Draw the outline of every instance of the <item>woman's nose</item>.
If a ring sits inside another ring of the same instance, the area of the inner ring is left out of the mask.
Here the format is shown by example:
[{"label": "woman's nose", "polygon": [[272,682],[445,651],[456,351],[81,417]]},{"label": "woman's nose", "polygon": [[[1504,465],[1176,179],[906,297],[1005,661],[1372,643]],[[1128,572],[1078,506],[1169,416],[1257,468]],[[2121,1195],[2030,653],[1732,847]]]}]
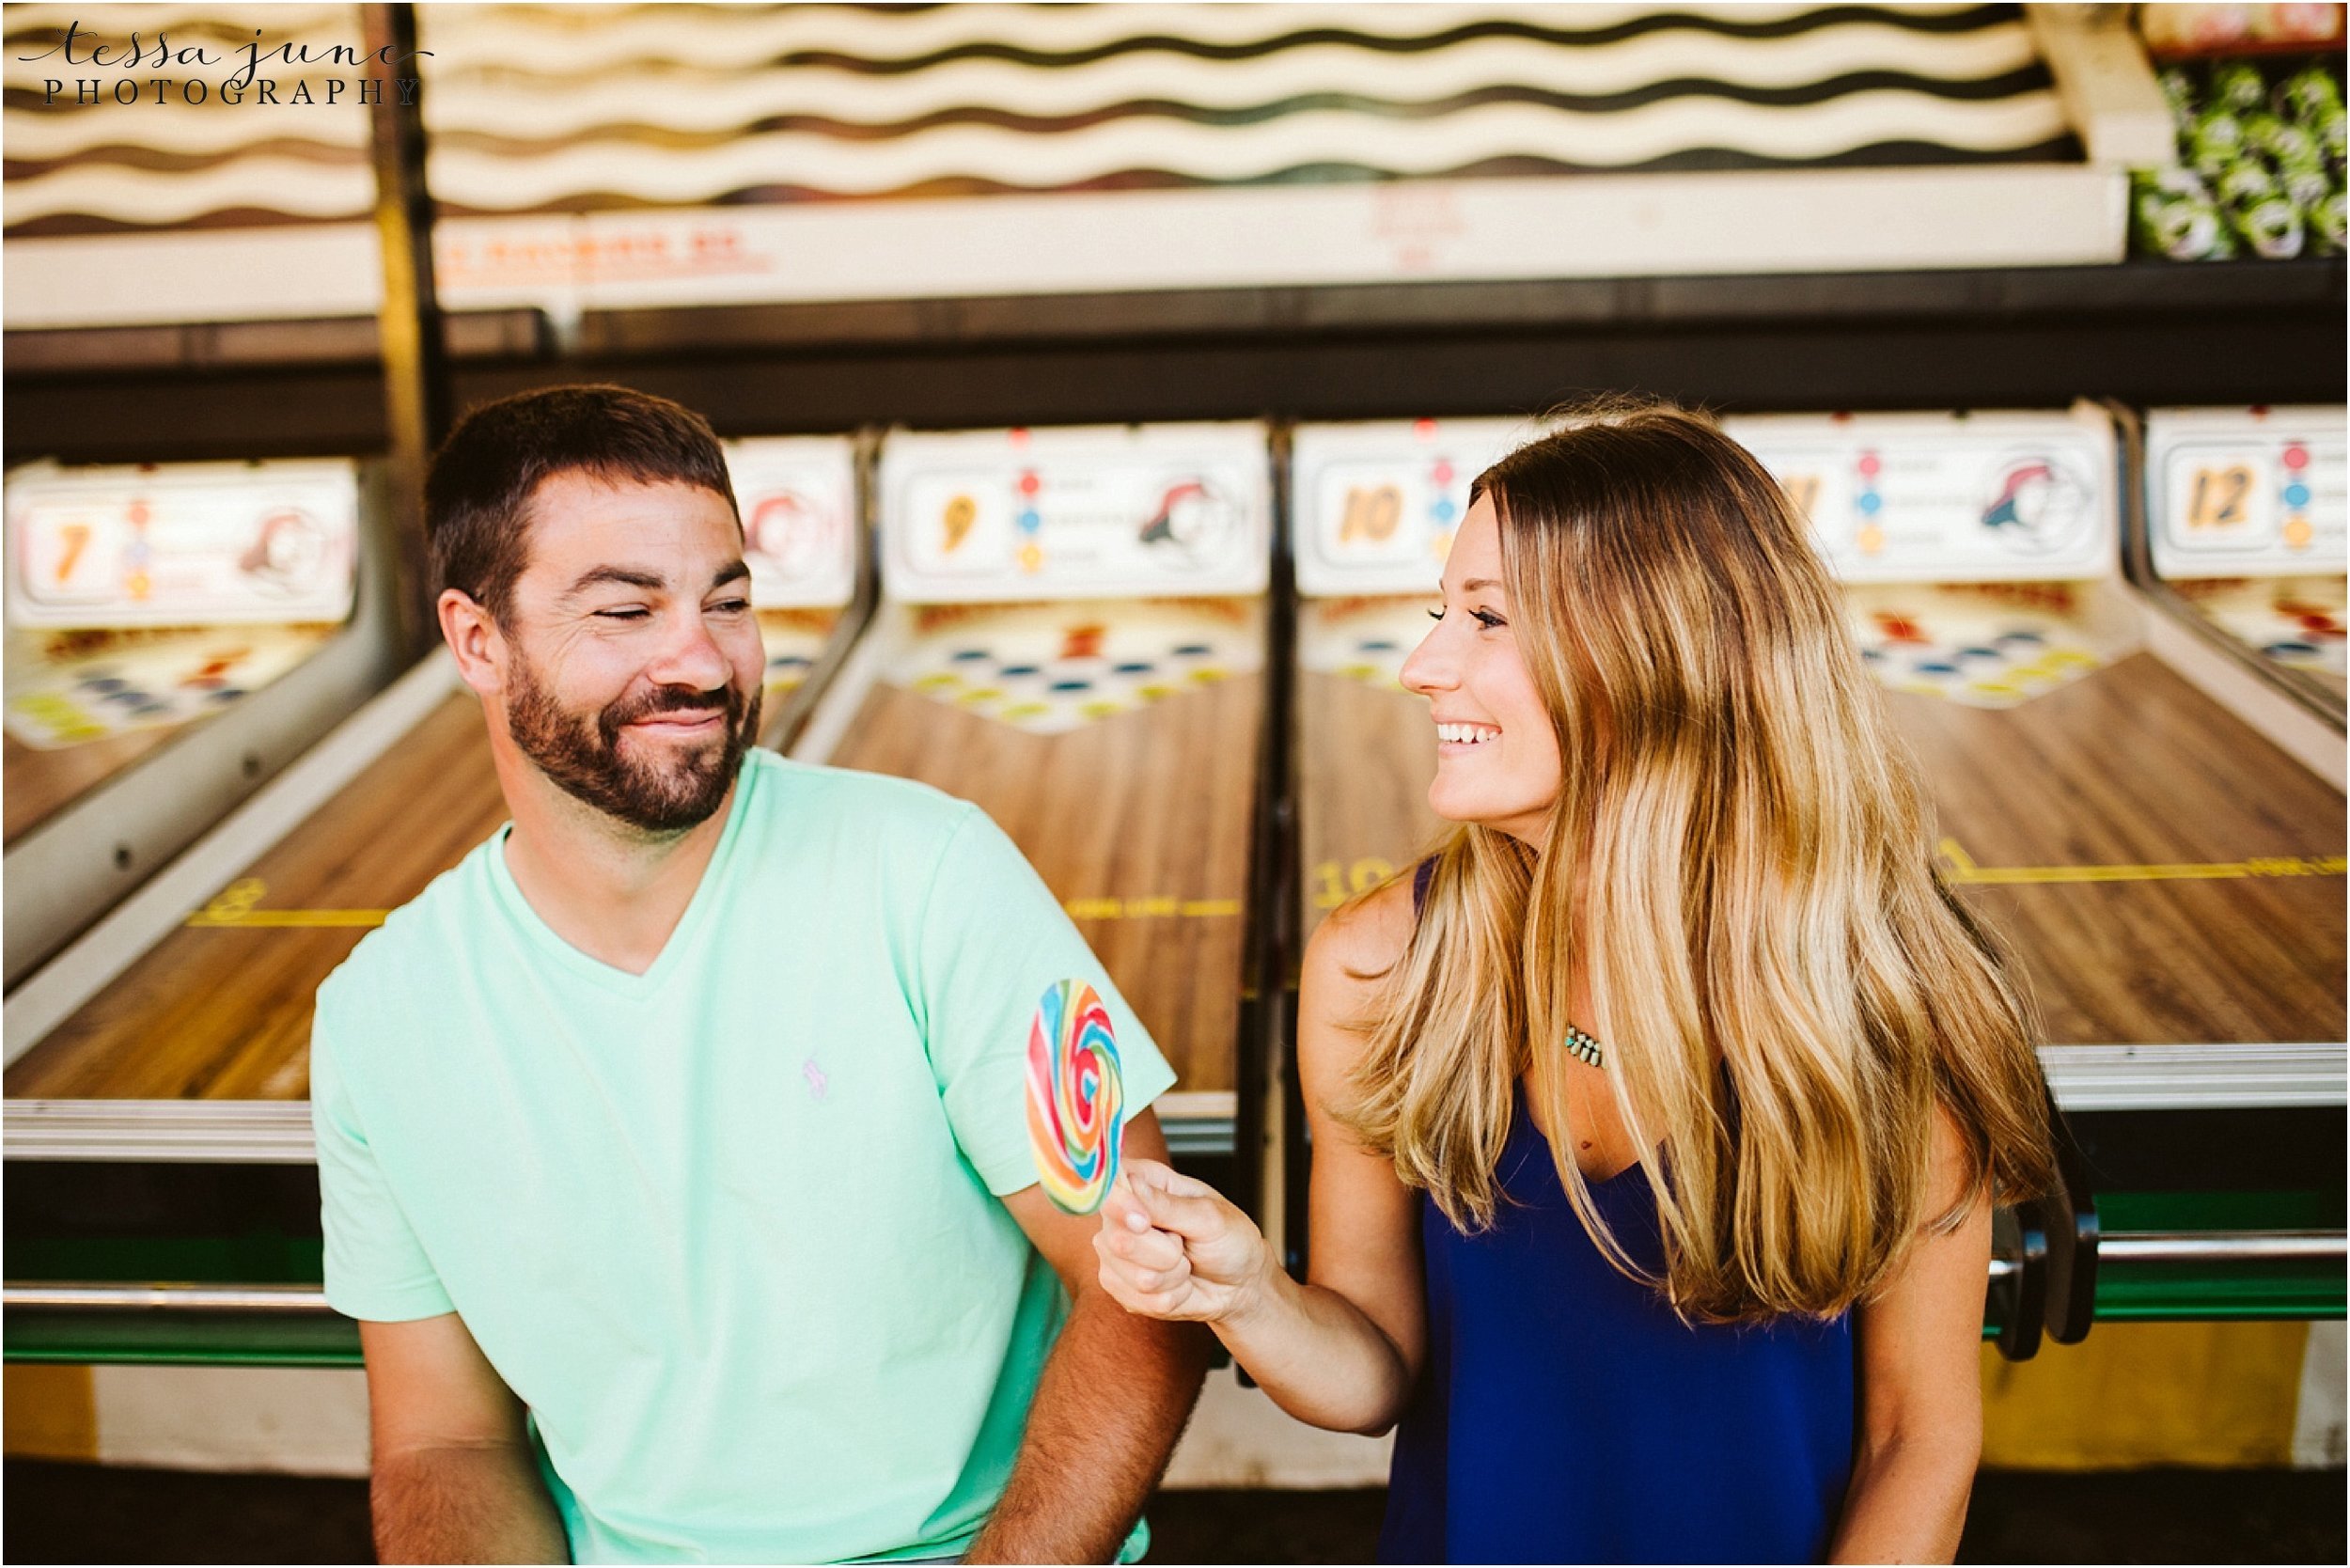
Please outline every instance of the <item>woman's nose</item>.
[{"label": "woman's nose", "polygon": [[1422,695],[1450,689],[1457,684],[1457,674],[1451,658],[1444,644],[1444,627],[1438,623],[1406,658],[1400,673],[1401,683],[1408,690]]}]

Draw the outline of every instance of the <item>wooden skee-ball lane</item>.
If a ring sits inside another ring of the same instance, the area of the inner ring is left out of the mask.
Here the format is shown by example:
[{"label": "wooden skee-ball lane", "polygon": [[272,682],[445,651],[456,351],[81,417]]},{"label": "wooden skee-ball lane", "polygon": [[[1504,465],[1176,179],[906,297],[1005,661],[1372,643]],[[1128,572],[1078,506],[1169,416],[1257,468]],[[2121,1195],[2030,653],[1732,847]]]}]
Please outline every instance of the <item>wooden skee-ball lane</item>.
[{"label": "wooden skee-ball lane", "polygon": [[[2155,613],[2115,580],[2105,435],[2078,416],[2038,416],[2005,425],[1986,415],[1968,426],[1937,418],[1733,422],[1733,428],[1810,507],[1825,547],[1848,578],[1847,604],[1900,732],[1921,764],[1939,821],[1941,870],[2015,952],[2041,1018],[2051,1081],[2068,1111],[2227,1105],[2340,1107],[2344,1014],[2343,799],[2341,791],[2138,644],[2137,627]],[[1475,472],[1514,427],[1422,421],[1417,426],[1302,427],[1292,448],[1300,588],[1297,691],[1303,928],[1424,851],[1443,827],[1425,803],[1435,764],[1427,704],[1395,680],[1435,599],[1337,593],[1393,584],[1367,557],[1441,557]],[[2015,584],[1891,584],[1855,546],[1891,536],[1949,569],[1986,571],[1985,511],[2044,532],[2030,541],[1993,541],[2082,569],[2079,580]],[[2051,541],[2069,508],[2086,535]]]},{"label": "wooden skee-ball lane", "polygon": [[[1943,837],[1943,870],[2010,943],[2024,966],[2050,1043],[2316,1043],[2342,1035],[2342,796],[2149,653],[2139,652],[2013,710],[1986,712],[1916,694],[1888,694],[1896,725],[1926,772]],[[1302,666],[1298,677],[1306,927],[1418,855],[1445,826],[1425,804],[1435,760],[1426,701],[1392,683]],[[1300,619],[1362,623],[1387,607],[1308,603]],[[1404,628],[1425,609],[1414,600],[1391,607]]]},{"label": "wooden skee-ball lane", "polygon": [[1249,966],[1250,887],[1262,724],[1270,522],[1267,431],[1253,423],[893,434],[883,450],[880,517],[885,600],[874,628],[810,725],[794,757],[917,779],[979,805],[1010,836],[1057,896],[1177,1073],[1177,1085],[1155,1106],[1178,1153],[1218,1155],[1231,1151]]},{"label": "wooden skee-ball lane", "polygon": [[390,545],[373,493],[381,475],[343,459],[71,467],[35,463],[8,475],[4,824],[9,886],[6,975],[14,985],[393,677],[400,663],[390,602]]},{"label": "wooden skee-ball lane", "polygon": [[[159,1147],[211,1159],[306,1152],[307,1046],[315,989],[388,912],[413,899],[507,820],[478,700],[459,681],[446,651],[438,649],[168,872],[149,909],[127,908],[118,929],[102,925],[8,1000],[7,1091],[10,1157],[91,1157],[94,1144],[151,1159]],[[848,438],[784,437],[728,443],[767,662],[761,725],[771,745],[799,714],[801,687],[829,675],[864,622],[854,604],[860,546],[855,447]],[[258,1146],[240,1142],[239,1127],[278,1128]],[[250,1112],[251,1102],[290,1103],[283,1115]],[[152,942],[126,954],[144,925]]]},{"label": "wooden skee-ball lane", "polygon": [[[2280,1081],[2331,1078],[2338,1106],[2344,1022],[2343,823],[2339,741],[2312,749],[2296,729],[2291,752],[2189,677],[2227,689],[2232,670],[2186,656],[2174,667],[2158,610],[2118,579],[2120,494],[2138,477],[2120,473],[2109,417],[2084,407],[2066,416],[1755,418],[1731,425],[1809,508],[1823,546],[1845,578],[1856,631],[1935,794],[1944,872],[2005,937],[2028,974],[2050,1053],[2050,1076],[2066,1108],[2154,1101],[2188,1087],[2257,1104]],[[2305,764],[2334,752],[2329,776]]]}]

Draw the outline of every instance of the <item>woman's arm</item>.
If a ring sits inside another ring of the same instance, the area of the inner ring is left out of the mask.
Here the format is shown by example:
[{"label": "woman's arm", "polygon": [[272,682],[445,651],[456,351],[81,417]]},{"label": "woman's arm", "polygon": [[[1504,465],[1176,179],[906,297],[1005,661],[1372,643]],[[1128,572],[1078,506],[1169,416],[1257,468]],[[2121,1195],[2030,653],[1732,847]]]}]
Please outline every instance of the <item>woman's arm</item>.
[{"label": "woman's arm", "polygon": [[1324,922],[1308,946],[1301,980],[1298,1043],[1300,1074],[1314,1143],[1310,1188],[1311,1259],[1308,1283],[1292,1281],[1248,1217],[1204,1184],[1147,1161],[1134,1163],[1105,1209],[1097,1246],[1103,1285],[1130,1312],[1206,1322],[1278,1404],[1301,1420],[1329,1429],[1377,1434],[1392,1426],[1407,1402],[1422,1357],[1423,1322],[1417,1196],[1397,1179],[1387,1160],[1363,1151],[1324,1107],[1341,1095],[1364,1040],[1346,1026],[1366,1011],[1376,984],[1355,976],[1378,973],[1400,954],[1411,929],[1409,888],[1400,884]]},{"label": "woman's arm", "polygon": [[[1960,1226],[1949,1234],[1923,1233],[1890,1289],[1856,1311],[1862,1427],[1850,1490],[1830,1555],[1838,1562],[1950,1562],[1955,1556],[1981,1448],[1980,1350],[1991,1241],[1991,1204],[1980,1191]],[[1963,1155],[1959,1134],[1947,1117],[1937,1111],[1934,1155],[1935,1214],[1955,1202]]]}]

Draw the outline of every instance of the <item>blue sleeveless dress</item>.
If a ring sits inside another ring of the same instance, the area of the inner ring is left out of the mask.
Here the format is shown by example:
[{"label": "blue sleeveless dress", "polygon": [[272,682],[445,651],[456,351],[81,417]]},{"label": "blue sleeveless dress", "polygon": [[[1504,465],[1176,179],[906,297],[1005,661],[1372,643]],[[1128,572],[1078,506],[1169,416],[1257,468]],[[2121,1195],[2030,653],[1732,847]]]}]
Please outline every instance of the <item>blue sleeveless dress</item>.
[{"label": "blue sleeveless dress", "polygon": [[[1847,1487],[1856,1431],[1856,1373],[1850,1320],[1786,1318],[1763,1325],[1684,1325],[1655,1294],[1611,1268],[1575,1217],[1520,1088],[1498,1172],[1503,1197],[1492,1230],[1471,1236],[1457,1231],[1424,1194],[1420,1202],[1428,1341],[1421,1384],[1399,1427],[1379,1556],[1384,1562],[1814,1562],[1825,1556]],[[1637,1262],[1662,1268],[1655,1200],[1637,1167],[1592,1186],[1595,1203]]]}]

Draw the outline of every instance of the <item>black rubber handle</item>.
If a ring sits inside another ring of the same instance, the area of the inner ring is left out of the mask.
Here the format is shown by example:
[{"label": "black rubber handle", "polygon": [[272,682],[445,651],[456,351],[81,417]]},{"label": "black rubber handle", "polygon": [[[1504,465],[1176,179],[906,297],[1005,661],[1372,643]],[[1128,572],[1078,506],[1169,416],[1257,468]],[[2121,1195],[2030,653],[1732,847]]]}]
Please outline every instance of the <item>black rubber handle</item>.
[{"label": "black rubber handle", "polygon": [[2003,1358],[2020,1362],[2036,1355],[2043,1337],[2047,1308],[2048,1249],[2046,1223],[2040,1203],[2028,1202],[1994,1213],[1994,1258],[2004,1260],[2010,1266],[1990,1284],[1987,1311],[1999,1325],[1996,1341]]}]

